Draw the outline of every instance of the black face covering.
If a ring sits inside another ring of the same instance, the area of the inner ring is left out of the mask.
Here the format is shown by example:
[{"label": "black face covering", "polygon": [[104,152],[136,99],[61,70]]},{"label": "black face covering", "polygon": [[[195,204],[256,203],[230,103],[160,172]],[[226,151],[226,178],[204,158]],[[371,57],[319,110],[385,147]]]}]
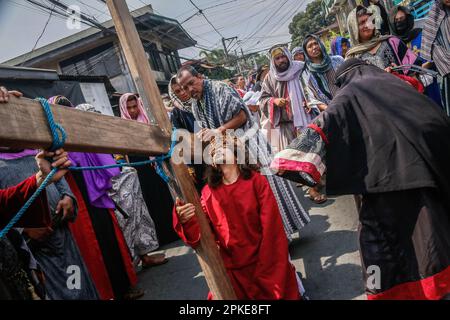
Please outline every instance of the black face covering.
[{"label": "black face covering", "polygon": [[408,31],[409,27],[408,21],[406,19],[404,20],[403,20],[395,22],[395,27],[398,34],[403,34]]}]

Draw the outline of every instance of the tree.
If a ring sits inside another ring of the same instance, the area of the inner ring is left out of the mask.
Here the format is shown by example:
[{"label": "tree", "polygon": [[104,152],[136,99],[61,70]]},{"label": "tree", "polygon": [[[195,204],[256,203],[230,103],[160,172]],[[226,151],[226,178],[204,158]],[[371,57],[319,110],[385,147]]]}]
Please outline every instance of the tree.
[{"label": "tree", "polygon": [[299,13],[294,16],[292,21],[289,26],[289,31],[292,36],[291,38],[292,42],[292,47],[300,46],[303,40],[306,35],[314,33],[330,25],[335,21],[335,17],[329,17],[325,18],[321,5],[321,0],[315,0],[308,4],[305,11]]},{"label": "tree", "polygon": [[260,65],[269,65],[269,58],[264,54],[256,53],[244,56],[246,57],[237,56],[230,53],[227,61],[224,49],[219,48],[208,51],[200,51],[199,56],[206,59],[209,64],[217,66],[213,69],[199,70],[210,78],[219,80],[228,79],[234,76],[238,73],[238,63],[241,74],[247,75],[249,71],[255,70],[255,61],[258,68]]},{"label": "tree", "polygon": [[[200,51],[199,55],[202,57],[206,58],[207,62],[211,64],[221,65],[225,65],[227,62],[227,58],[224,49],[214,49],[210,51],[203,51],[205,50]],[[234,54],[229,54],[228,57],[228,61],[234,60],[237,58]]]},{"label": "tree", "polygon": [[199,55],[202,57],[206,58],[207,62],[211,64],[223,65],[226,61],[226,57],[225,53],[223,49],[214,49],[210,51],[200,51]]},{"label": "tree", "polygon": [[255,58],[256,62],[258,66],[258,67],[262,65],[269,65],[270,63],[269,59],[267,55],[268,54],[258,54]]}]

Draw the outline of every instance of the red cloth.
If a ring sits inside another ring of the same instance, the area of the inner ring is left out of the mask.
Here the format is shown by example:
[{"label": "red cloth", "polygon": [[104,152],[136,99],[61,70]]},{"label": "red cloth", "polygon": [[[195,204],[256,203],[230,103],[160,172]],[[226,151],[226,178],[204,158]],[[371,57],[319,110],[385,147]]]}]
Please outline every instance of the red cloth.
[{"label": "red cloth", "polygon": [[238,88],[234,89],[236,90],[241,98],[243,98],[245,96],[246,92],[247,91]]},{"label": "red cloth", "polygon": [[[115,299],[114,294],[102,254],[92,223],[88,210],[83,197],[77,185],[75,180],[69,172],[66,179],[78,203],[78,216],[74,223],[69,225],[72,234],[76,242],[98,292],[102,300],[106,300]],[[114,212],[111,208],[107,210],[110,215],[113,223],[114,231],[124,264],[131,286],[137,285],[137,276],[132,263],[128,248]]]},{"label": "red cloth", "polygon": [[408,83],[415,88],[418,92],[423,93],[424,93],[424,87],[422,83],[417,79],[413,77],[412,77],[397,73],[398,72],[392,72],[392,74],[404,81]]},{"label": "red cloth", "polygon": [[112,220],[115,234],[121,254],[124,265],[130,282],[130,287],[135,287],[137,283],[137,276],[131,259],[131,255],[122,231],[120,227],[116,216],[113,209],[108,209]]},{"label": "red cloth", "polygon": [[[205,186],[202,192],[202,202],[203,208],[211,224],[228,274],[238,299],[254,299],[263,300],[286,299],[300,299],[294,266],[290,263],[288,253],[288,245],[277,203],[266,178],[255,172],[250,179],[245,180],[241,177],[234,183],[230,185],[222,185],[214,189]],[[195,248],[200,242],[200,231],[196,216],[182,226],[174,209],[174,228],[184,242]]]},{"label": "red cloth", "polygon": [[96,235],[89,214],[88,210],[81,193],[74,179],[70,173],[68,173],[65,178],[77,200],[78,210],[77,219],[68,225],[79,249],[83,259],[99,294],[101,300],[107,300],[114,299],[114,295],[112,287]]},{"label": "red cloth", "polygon": [[[34,175],[15,186],[5,189],[0,189],[0,227],[2,228],[10,221],[37,189],[37,183],[36,178]],[[16,227],[22,227],[37,228],[49,226],[51,221],[45,192],[44,190],[39,197],[35,200],[15,226]]]},{"label": "red cloth", "polygon": [[447,267],[446,269],[432,276],[420,280],[397,285],[384,292],[377,294],[368,294],[367,296],[368,300],[440,300],[450,292],[450,267]]},{"label": "red cloth", "polygon": [[[272,123],[272,128],[274,128],[275,119],[274,114],[275,116],[275,108],[281,108],[277,106],[275,106],[274,101],[274,100],[278,98],[272,97],[269,101],[269,109],[270,107],[269,114],[269,118],[271,125]],[[284,107],[289,119],[293,119],[292,109],[291,106],[290,101],[287,101],[287,102]],[[290,98],[288,88],[286,82],[285,87],[285,94],[283,98],[287,100]]]}]

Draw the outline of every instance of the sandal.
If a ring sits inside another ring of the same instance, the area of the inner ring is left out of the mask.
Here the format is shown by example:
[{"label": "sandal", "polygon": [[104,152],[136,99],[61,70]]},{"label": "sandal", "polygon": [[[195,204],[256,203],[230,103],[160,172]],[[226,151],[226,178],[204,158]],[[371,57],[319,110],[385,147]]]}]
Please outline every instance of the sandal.
[{"label": "sandal", "polygon": [[135,288],[130,288],[125,294],[123,297],[124,300],[136,300],[144,296],[145,292],[144,290],[140,288],[134,287]]},{"label": "sandal", "polygon": [[315,203],[317,204],[321,204],[327,201],[328,200],[326,196],[322,194],[316,196],[315,197],[309,196],[309,199]]},{"label": "sandal", "polygon": [[[147,255],[144,259],[140,259],[142,260],[142,267],[145,268],[149,268],[154,266],[158,266],[164,264],[168,262],[168,260],[165,256],[165,254],[161,253],[162,254]],[[146,261],[143,260],[147,257]]]},{"label": "sandal", "polygon": [[[308,192],[308,196],[310,200],[317,204],[321,204],[327,201],[328,200],[326,196],[325,195],[320,193],[315,190],[314,191],[311,187]],[[311,192],[312,190],[315,194],[316,195],[312,195]]]}]

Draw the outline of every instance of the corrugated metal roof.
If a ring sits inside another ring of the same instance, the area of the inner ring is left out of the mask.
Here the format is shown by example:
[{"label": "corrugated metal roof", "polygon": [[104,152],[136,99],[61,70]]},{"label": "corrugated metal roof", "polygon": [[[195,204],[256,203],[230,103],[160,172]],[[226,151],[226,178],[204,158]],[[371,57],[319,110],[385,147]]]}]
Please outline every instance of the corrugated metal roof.
[{"label": "corrugated metal roof", "polygon": [[0,79],[9,79],[14,80],[18,79],[25,80],[48,80],[52,81],[60,79],[56,71],[57,70],[21,67],[16,67],[0,64]]}]

